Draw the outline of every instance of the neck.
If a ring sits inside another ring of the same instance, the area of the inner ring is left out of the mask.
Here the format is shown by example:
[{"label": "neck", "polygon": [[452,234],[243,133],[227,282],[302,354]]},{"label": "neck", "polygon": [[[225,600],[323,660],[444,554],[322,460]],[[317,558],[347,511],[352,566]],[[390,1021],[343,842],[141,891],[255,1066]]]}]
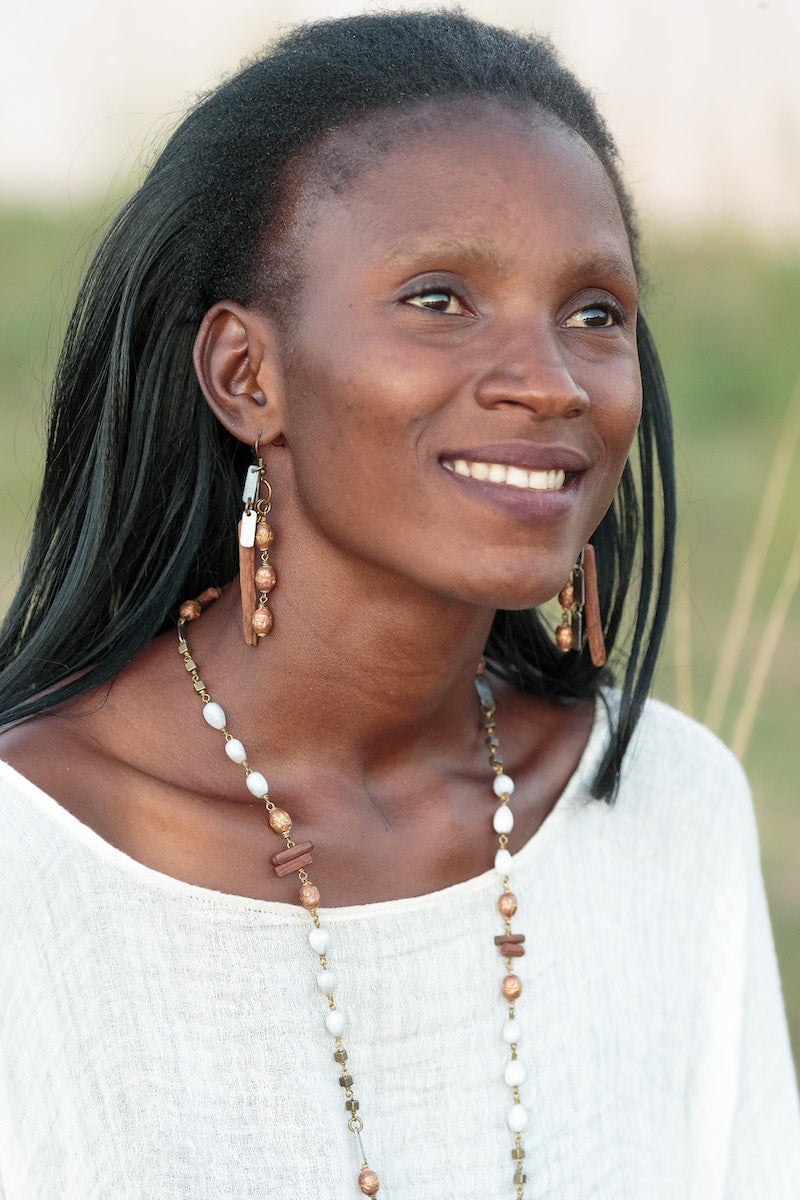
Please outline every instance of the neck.
[{"label": "neck", "polygon": [[237,725],[245,730],[255,760],[260,754],[323,757],[333,770],[361,775],[380,771],[402,757],[462,752],[476,742],[477,706],[472,680],[492,622],[493,612],[475,606],[400,594],[396,586],[387,594],[375,588],[360,596],[341,588],[335,594],[307,588],[292,593],[291,582],[281,579],[283,595],[275,606],[275,628],[253,648],[242,641],[238,583],[234,583],[188,632],[210,692],[230,710],[243,713]]}]

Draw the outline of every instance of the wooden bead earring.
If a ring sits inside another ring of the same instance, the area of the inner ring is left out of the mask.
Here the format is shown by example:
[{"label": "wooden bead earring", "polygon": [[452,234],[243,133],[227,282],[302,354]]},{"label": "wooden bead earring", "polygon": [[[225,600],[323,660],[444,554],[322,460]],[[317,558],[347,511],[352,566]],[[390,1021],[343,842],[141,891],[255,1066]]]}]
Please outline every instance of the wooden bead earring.
[{"label": "wooden bead earring", "polygon": [[596,667],[602,667],[606,661],[606,654],[599,601],[595,554],[593,546],[588,543],[581,552],[568,581],[557,596],[562,608],[562,619],[555,633],[557,646],[564,652],[572,650],[580,651],[583,647],[584,623],[592,663]]},{"label": "wooden bead earring", "polygon": [[[259,638],[269,633],[273,625],[273,617],[268,605],[269,595],[276,583],[276,574],[269,560],[269,551],[274,539],[274,531],[266,519],[271,509],[272,489],[265,477],[265,469],[256,441],[255,448],[256,463],[248,468],[242,495],[244,508],[238,527],[240,582],[244,644],[256,646]],[[256,567],[255,549],[260,552],[260,564]],[[260,496],[262,484],[266,490],[266,496]]]}]

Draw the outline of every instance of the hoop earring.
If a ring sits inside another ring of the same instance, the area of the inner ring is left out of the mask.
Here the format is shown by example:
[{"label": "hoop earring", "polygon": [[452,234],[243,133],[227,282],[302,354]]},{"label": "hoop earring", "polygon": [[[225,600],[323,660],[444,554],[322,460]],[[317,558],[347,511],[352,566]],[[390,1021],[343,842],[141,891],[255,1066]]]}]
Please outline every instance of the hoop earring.
[{"label": "hoop earring", "polygon": [[557,646],[564,652],[572,650],[580,651],[583,647],[584,623],[592,664],[599,668],[606,663],[606,654],[599,601],[595,554],[593,546],[588,542],[580,554],[567,583],[557,595],[562,608],[562,620],[555,633]]},{"label": "hoop earring", "polygon": [[[274,530],[266,519],[271,509],[272,489],[265,477],[265,470],[256,441],[255,448],[256,464],[250,466],[246,474],[242,497],[244,507],[238,529],[239,553],[239,572],[244,644],[256,646],[259,638],[268,634],[273,627],[273,617],[268,605],[269,595],[276,583],[276,574],[269,560],[269,551],[274,539]],[[260,551],[260,565],[256,568],[255,549]],[[262,498],[260,494],[262,479],[266,489],[266,497]],[[256,592],[260,595],[256,608]]]}]

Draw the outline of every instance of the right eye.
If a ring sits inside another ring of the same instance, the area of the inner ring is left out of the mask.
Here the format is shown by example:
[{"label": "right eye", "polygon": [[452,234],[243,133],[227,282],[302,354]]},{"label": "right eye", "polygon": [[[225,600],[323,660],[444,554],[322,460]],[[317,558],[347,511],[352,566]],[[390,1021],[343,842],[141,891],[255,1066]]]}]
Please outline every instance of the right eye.
[{"label": "right eye", "polygon": [[469,311],[454,292],[436,288],[428,288],[405,298],[405,303],[420,308],[448,315],[468,315]]}]

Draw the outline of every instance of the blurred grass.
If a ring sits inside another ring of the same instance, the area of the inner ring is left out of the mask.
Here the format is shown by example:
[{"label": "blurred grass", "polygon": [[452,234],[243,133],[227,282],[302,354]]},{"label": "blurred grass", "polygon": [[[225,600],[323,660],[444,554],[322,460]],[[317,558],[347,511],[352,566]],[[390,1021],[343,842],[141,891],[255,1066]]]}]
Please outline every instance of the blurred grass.
[{"label": "blurred grass", "polygon": [[[672,624],[657,681],[657,694],[678,704],[690,678],[694,715],[703,718],[734,592],[786,407],[800,367],[797,319],[800,312],[800,248],[765,249],[734,235],[702,231],[693,235],[650,237],[649,268],[652,282],[643,302],[662,354],[675,411],[680,523],[678,603],[692,636],[688,662],[684,634]],[[10,600],[26,540],[38,476],[46,388],[74,292],[101,216],[92,212],[50,213],[0,209],[0,542],[0,612]],[[794,596],[745,760],[755,794],[767,885],[796,1061],[800,1062],[800,742],[797,731],[800,660],[800,597]],[[756,613],[742,645],[742,663],[719,733],[729,740],[764,622],[800,522],[800,470],[795,463],[756,593]]]},{"label": "blurred grass", "polygon": [[[653,240],[650,255],[651,288],[645,305],[663,360],[675,412],[680,541],[676,602],[687,611],[691,629],[690,664],[673,616],[657,680],[657,692],[670,703],[679,703],[681,670],[691,672],[694,716],[704,719],[730,609],[783,421],[800,371],[800,339],[796,330],[800,303],[800,247],[762,248],[740,238],[699,232],[692,237]],[[761,838],[763,862],[796,1063],[800,1063],[800,747],[797,732],[800,698],[800,596],[794,595],[744,760],[753,788]],[[770,606],[779,586],[800,524],[800,465],[795,460],[756,590],[754,615],[740,649],[740,664],[718,733],[730,741]]]}]

